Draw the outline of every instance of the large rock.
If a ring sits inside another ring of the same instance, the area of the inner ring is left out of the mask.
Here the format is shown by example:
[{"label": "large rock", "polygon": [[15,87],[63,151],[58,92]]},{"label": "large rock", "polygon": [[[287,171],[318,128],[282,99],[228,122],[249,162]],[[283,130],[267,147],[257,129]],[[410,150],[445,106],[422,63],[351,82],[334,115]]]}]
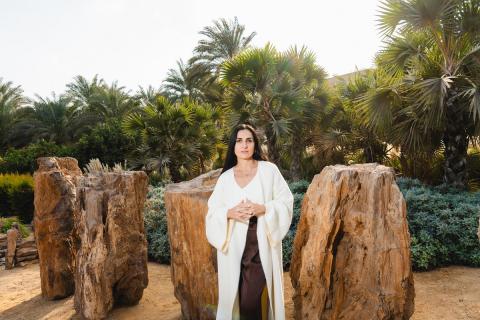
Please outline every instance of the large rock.
[{"label": "large rock", "polygon": [[296,319],[354,319],[358,320],[393,319],[409,319],[414,310],[414,286],[411,268],[410,247],[410,238],[406,217],[406,205],[403,197],[396,184],[393,169],[375,164],[345,166],[339,165],[326,167],[320,174],[315,176],[303,200],[302,213],[295,238],[291,269],[291,278],[295,292],[293,297]]},{"label": "large rock", "polygon": [[40,168],[34,173],[34,203],[35,207],[34,220],[34,228],[39,257],[42,295],[50,300],[70,296],[74,291],[72,230],[73,226],[73,213],[76,195],[75,184],[75,179],[82,174],[76,159],[70,158],[55,158],[40,158],[36,160]]},{"label": "large rock", "polygon": [[15,256],[17,244],[17,241],[20,235],[19,231],[17,229],[13,228],[7,231],[7,246],[6,255],[5,268],[8,269],[12,269],[14,266],[15,261]]},{"label": "large rock", "polygon": [[187,320],[192,320],[215,319],[215,311],[213,306],[217,304],[218,290],[216,268],[216,250],[208,244],[205,233],[205,217],[208,210],[207,203],[220,173],[219,169],[200,176],[190,181],[168,185],[165,192],[165,203],[167,214],[168,230],[171,252],[171,276],[174,287],[174,293],[181,305],[182,317]]},{"label": "large rock", "polygon": [[79,249],[76,255],[75,283],[76,283],[74,302],[76,311],[85,319],[101,319],[107,316],[108,311],[112,309],[113,305],[132,305],[139,302],[148,283],[147,258],[147,243],[144,231],[143,209],[147,191],[147,175],[143,172],[108,173],[90,174],[78,179],[77,190],[77,204],[75,214],[75,228],[79,238]]}]

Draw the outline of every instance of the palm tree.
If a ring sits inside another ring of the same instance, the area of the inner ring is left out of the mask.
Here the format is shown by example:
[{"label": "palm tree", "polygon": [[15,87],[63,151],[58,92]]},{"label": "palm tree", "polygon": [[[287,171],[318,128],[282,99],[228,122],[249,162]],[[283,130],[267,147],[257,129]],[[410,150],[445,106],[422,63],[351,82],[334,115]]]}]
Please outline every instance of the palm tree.
[{"label": "palm tree", "polygon": [[95,76],[90,82],[81,76],[77,76],[72,83],[67,84],[67,89],[65,97],[69,99],[82,114],[83,118],[88,118],[91,125],[111,119],[121,120],[127,114],[134,110],[138,105],[136,101],[123,86],[119,86],[115,80],[111,85],[107,85],[104,80]]},{"label": "palm tree", "polygon": [[71,83],[67,84],[67,88],[66,95],[70,98],[72,102],[76,104],[78,108],[83,109],[88,109],[92,105],[96,103],[96,96],[98,95],[98,91],[104,89],[106,85],[103,79],[99,79],[96,74],[90,82],[84,77],[78,74]]},{"label": "palm tree", "polygon": [[201,105],[188,99],[173,103],[163,96],[158,96],[153,103],[148,103],[139,110],[128,115],[123,122],[124,131],[132,135],[140,134],[143,143],[137,148],[131,163],[134,167],[143,169],[150,172],[155,170],[163,174],[168,171],[174,183],[182,180],[182,170],[187,171],[188,175],[192,176],[206,171],[215,153],[217,143],[221,134],[216,125],[221,116],[218,109],[205,105]]},{"label": "palm tree", "polygon": [[22,107],[27,103],[27,99],[23,95],[23,91],[20,86],[14,87],[12,82],[3,82],[3,78],[0,78],[0,153],[2,153],[9,144],[7,137],[10,130],[11,126],[14,121],[16,111]]},{"label": "palm tree", "polygon": [[220,66],[224,61],[231,59],[241,52],[248,48],[256,33],[254,32],[244,36],[246,26],[239,24],[237,17],[232,20],[221,19],[213,21],[213,26],[208,26],[198,33],[206,37],[200,40],[194,50],[195,56],[191,59],[191,63],[199,63],[207,66],[213,74],[217,74]]},{"label": "palm tree", "polygon": [[365,96],[364,105],[369,107],[371,125],[384,127],[394,125],[394,131],[403,138],[403,145],[414,149],[420,146],[422,137],[432,137],[436,132],[441,132],[441,141],[445,148],[444,182],[450,185],[465,188],[467,180],[466,158],[468,144],[479,134],[480,105],[480,2],[476,0],[386,0],[381,3],[379,26],[385,37],[386,46],[378,56],[378,65],[389,73],[393,80],[374,92]]},{"label": "palm tree", "polygon": [[286,58],[294,65],[292,76],[296,86],[301,88],[300,98],[296,108],[291,108],[290,113],[292,133],[289,140],[290,146],[290,177],[293,181],[297,181],[303,178],[301,170],[302,157],[305,152],[306,147],[313,144],[312,138],[317,124],[327,105],[329,98],[325,85],[326,73],[323,68],[319,67],[316,63],[315,55],[305,47],[298,49],[295,45],[285,53]]},{"label": "palm tree", "polygon": [[172,101],[180,101],[186,98],[199,102],[215,101],[219,99],[219,88],[211,74],[208,66],[200,63],[185,63],[181,60],[177,62],[177,69],[168,69],[167,77],[163,82],[162,89],[164,94]]},{"label": "palm tree", "polygon": [[292,75],[295,71],[295,64],[285,55],[280,54],[272,45],[268,44],[263,48],[257,48],[244,51],[222,65],[220,72],[220,80],[225,89],[225,97],[224,104],[234,112],[230,121],[231,125],[247,121],[264,129],[268,150],[269,159],[278,165],[280,160],[279,145],[279,139],[291,133],[291,122],[290,113],[301,106],[302,88],[302,83],[295,81]]},{"label": "palm tree", "polygon": [[52,99],[38,96],[32,105],[23,108],[18,111],[18,120],[13,126],[9,138],[13,141],[15,141],[14,146],[24,146],[31,142],[39,141],[43,139],[58,144],[66,144],[74,142],[85,129],[85,122],[83,122],[78,107],[73,104],[66,96],[57,96],[53,95]]}]

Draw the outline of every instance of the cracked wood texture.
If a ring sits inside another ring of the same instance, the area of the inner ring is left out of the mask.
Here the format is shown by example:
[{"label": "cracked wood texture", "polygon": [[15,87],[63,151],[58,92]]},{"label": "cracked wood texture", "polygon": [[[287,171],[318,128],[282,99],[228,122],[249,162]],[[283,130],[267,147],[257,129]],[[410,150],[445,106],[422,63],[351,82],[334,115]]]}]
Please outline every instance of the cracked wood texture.
[{"label": "cracked wood texture", "polygon": [[144,228],[144,221],[143,210],[146,197],[148,180],[145,172],[111,172],[90,174],[80,177],[77,182],[77,203],[75,213],[75,228],[78,238],[78,251],[76,252],[75,289],[74,305],[77,312],[85,319],[101,319],[105,318],[114,305],[136,305],[142,297],[144,288],[148,286],[147,253],[147,244]]},{"label": "cracked wood texture", "polygon": [[37,159],[38,169],[34,174],[34,231],[38,250],[42,296],[48,299],[57,299],[70,296],[74,291],[72,232],[73,226],[73,215],[76,194],[75,183],[76,178],[82,174],[76,159],[70,158],[43,157]]},{"label": "cracked wood texture", "polygon": [[409,319],[414,310],[414,285],[411,267],[410,246],[410,238],[406,217],[406,203],[396,183],[393,169],[375,164],[363,164],[348,166],[338,165],[325,167],[321,173],[315,176],[306,193],[302,205],[302,211],[295,239],[291,268],[291,280],[295,291],[293,296],[296,319],[347,319],[366,320]]},{"label": "cracked wood texture", "polygon": [[215,319],[215,310],[213,309],[217,302],[218,296],[216,250],[208,243],[205,232],[205,219],[208,209],[207,202],[219,177],[221,170],[215,170],[189,181],[168,185],[165,192],[165,203],[167,214],[168,230],[171,252],[171,276],[174,287],[174,293],[181,306],[182,318],[186,320],[194,320]]}]

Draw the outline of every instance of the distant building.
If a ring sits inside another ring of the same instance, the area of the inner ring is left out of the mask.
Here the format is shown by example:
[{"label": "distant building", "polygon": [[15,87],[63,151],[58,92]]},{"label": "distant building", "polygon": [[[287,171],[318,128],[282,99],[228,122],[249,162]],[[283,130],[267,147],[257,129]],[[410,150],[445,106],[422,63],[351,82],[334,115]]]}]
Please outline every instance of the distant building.
[{"label": "distant building", "polygon": [[361,70],[357,70],[353,72],[342,75],[337,75],[333,76],[330,78],[326,79],[328,85],[332,87],[333,87],[339,83],[340,82],[344,81],[346,82],[358,74],[363,74],[373,69],[363,69]]}]

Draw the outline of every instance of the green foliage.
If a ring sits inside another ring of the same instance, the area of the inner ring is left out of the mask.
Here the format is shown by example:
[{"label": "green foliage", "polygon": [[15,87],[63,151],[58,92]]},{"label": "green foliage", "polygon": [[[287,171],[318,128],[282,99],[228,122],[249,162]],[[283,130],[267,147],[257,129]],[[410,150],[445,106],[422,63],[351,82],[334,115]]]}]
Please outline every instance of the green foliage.
[{"label": "green foliage", "polygon": [[24,223],[30,223],[33,218],[33,178],[31,175],[5,174],[0,174],[0,216],[16,216]]},{"label": "green foliage", "polygon": [[294,204],[292,222],[289,230],[282,243],[283,265],[284,270],[288,270],[290,266],[291,259],[293,250],[293,244],[295,236],[298,223],[300,218],[301,208],[303,197],[309,186],[309,182],[305,180],[301,180],[289,184],[289,187],[294,197]]},{"label": "green foliage", "polygon": [[170,246],[168,236],[166,213],[164,202],[164,195],[165,187],[154,187],[150,186],[148,192],[144,210],[145,224],[145,231],[147,236],[148,248],[148,254],[150,258],[158,262],[166,264],[170,264]]},{"label": "green foliage", "polygon": [[23,91],[20,86],[13,86],[13,83],[9,81],[5,82],[0,76],[0,153],[4,152],[9,141],[7,140],[12,124],[15,119],[15,112],[20,108],[25,105],[26,99],[23,95]]},{"label": "green foliage", "polygon": [[[411,249],[413,270],[422,271],[453,264],[480,267],[480,248],[476,234],[478,227],[480,203],[480,193],[460,191],[443,185],[436,187],[432,187],[422,184],[418,179],[399,178],[397,182],[407,202],[407,216],[411,237]],[[300,215],[301,203],[309,184],[306,180],[290,184],[294,197],[294,213],[291,227],[283,242],[283,263],[285,271],[289,268],[293,247],[293,243]]]},{"label": "green foliage", "polygon": [[412,258],[414,270],[427,270],[442,266],[455,264],[480,267],[480,249],[477,236],[480,202],[480,192],[466,192],[444,186],[430,187],[422,184],[417,180],[400,178],[398,183],[407,203],[407,215],[412,241]]},{"label": "green foliage", "polygon": [[105,123],[98,123],[93,130],[88,133],[83,135],[75,146],[75,153],[80,167],[83,167],[91,159],[98,158],[101,162],[112,166],[116,163],[124,163],[127,154],[135,148],[135,142],[133,138],[123,133],[120,122],[116,120],[112,120]]},{"label": "green foliage", "polygon": [[148,172],[156,171],[163,175],[168,172],[175,183],[187,178],[196,176],[206,171],[211,164],[215,156],[216,147],[220,142],[222,131],[219,127],[222,115],[220,108],[216,108],[206,104],[199,104],[188,99],[172,103],[164,97],[158,96],[153,103],[148,102],[141,111],[132,113],[124,119],[123,128],[131,136],[140,134],[142,142],[136,149],[131,158],[130,166],[144,170]]},{"label": "green foliage", "polygon": [[60,157],[73,156],[75,151],[70,147],[56,144],[52,142],[47,142],[43,140],[37,142],[20,149],[14,149],[12,148],[7,151],[0,162],[0,173],[18,172],[19,173],[29,173],[33,174],[37,167],[36,159],[39,157],[56,156]]},{"label": "green foliage", "polygon": [[0,233],[5,233],[11,228],[13,223],[15,222],[19,225],[19,230],[23,238],[27,238],[30,233],[29,229],[15,217],[10,217],[8,218],[0,218],[0,224],[1,228],[0,229]]}]

